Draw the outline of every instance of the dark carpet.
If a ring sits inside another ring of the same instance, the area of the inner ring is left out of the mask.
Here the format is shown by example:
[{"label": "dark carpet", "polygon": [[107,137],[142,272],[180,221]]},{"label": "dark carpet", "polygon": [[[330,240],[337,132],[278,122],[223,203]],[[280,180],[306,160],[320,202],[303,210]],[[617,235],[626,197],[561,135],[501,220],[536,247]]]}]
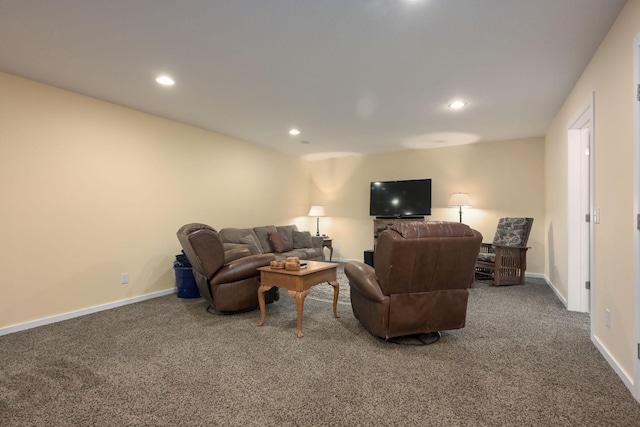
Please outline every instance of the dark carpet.
[{"label": "dark carpet", "polygon": [[235,315],[208,314],[203,299],[180,299],[172,295],[0,337],[0,426],[387,426],[640,426],[640,406],[589,340],[589,318],[586,314],[567,312],[543,280],[530,279],[524,286],[494,288],[480,282],[471,290],[466,328],[443,332],[440,342],[426,346],[392,344],[371,336],[354,317],[348,302],[347,282],[341,274],[340,320],[332,317],[330,285],[315,288],[304,303],[304,338],[297,339],[295,300],[283,291],[278,302],[268,305],[265,325],[258,328],[259,310]]}]

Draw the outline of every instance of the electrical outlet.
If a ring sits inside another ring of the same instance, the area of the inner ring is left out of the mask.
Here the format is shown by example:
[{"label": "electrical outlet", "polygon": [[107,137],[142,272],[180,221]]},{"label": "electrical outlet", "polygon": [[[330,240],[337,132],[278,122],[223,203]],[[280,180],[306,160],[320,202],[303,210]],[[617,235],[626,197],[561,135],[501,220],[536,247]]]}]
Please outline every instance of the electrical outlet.
[{"label": "electrical outlet", "polygon": [[609,309],[605,309],[605,323],[606,327],[610,329],[611,327],[611,313]]},{"label": "electrical outlet", "polygon": [[129,280],[129,274],[127,273],[122,273],[121,276],[121,284],[128,284]]}]

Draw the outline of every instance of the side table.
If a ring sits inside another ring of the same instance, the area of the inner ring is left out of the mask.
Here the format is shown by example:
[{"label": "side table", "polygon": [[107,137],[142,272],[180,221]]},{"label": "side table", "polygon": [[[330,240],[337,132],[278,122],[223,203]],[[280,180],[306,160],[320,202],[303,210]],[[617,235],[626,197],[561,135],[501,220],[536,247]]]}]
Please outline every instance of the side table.
[{"label": "side table", "polygon": [[322,246],[324,250],[325,247],[330,249],[330,259],[329,257],[330,263],[332,260],[333,248],[332,243],[332,239],[330,238],[324,238]]},{"label": "side table", "polygon": [[339,292],[339,283],[337,280],[337,264],[322,262],[310,261],[306,261],[307,266],[298,270],[274,269],[270,266],[260,267],[258,269],[261,275],[261,284],[258,290],[258,299],[261,316],[258,326],[264,325],[266,316],[266,312],[264,292],[275,286],[287,289],[288,293],[296,300],[297,312],[297,324],[298,328],[297,337],[302,339],[303,335],[302,326],[304,300],[309,293],[311,287],[324,282],[328,282],[334,289],[333,302],[333,313],[335,318],[340,318],[337,312],[337,304]]}]

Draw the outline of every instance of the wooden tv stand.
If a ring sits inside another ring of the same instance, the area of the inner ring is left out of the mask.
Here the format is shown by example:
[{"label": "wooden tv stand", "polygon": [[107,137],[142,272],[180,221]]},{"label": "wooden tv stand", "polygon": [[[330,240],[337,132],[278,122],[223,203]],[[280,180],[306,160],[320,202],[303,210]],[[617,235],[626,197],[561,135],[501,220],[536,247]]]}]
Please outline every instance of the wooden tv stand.
[{"label": "wooden tv stand", "polygon": [[381,232],[401,221],[420,221],[424,220],[424,216],[417,217],[406,217],[384,218],[378,217],[373,220],[374,224],[374,252],[378,237]]}]

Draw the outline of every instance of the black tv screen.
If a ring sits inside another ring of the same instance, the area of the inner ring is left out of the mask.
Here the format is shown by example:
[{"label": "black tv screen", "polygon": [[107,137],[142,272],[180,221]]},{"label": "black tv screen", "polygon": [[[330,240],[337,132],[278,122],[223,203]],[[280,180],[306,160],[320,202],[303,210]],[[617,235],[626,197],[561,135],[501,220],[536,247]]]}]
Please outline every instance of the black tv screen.
[{"label": "black tv screen", "polygon": [[370,193],[370,216],[395,218],[431,215],[431,179],[419,179],[417,180],[389,181],[381,181],[371,182]]}]

